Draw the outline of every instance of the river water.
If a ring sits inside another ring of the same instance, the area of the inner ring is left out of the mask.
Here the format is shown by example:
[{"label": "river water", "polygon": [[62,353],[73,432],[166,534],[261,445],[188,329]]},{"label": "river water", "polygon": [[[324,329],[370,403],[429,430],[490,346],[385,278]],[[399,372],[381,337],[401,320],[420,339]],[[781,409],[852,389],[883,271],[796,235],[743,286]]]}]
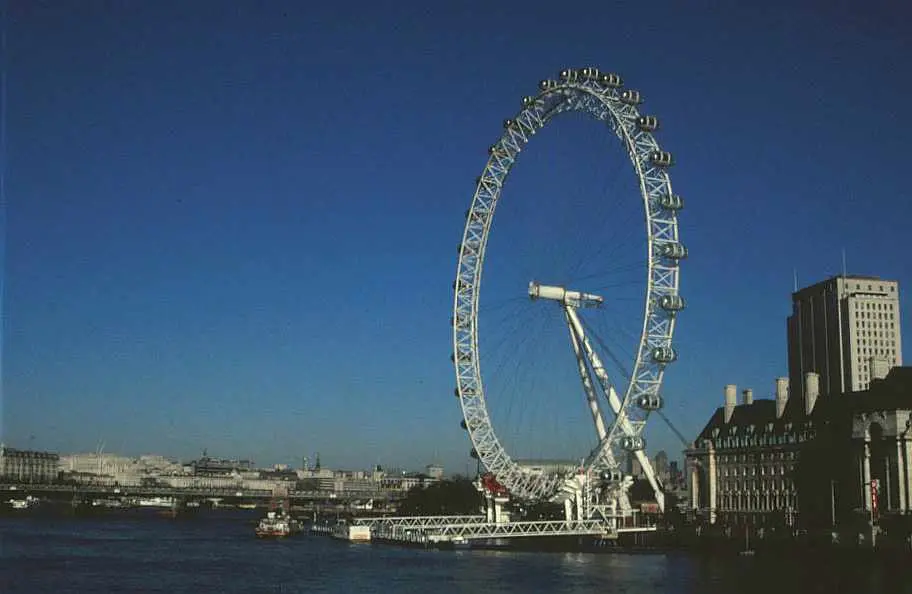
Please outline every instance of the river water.
[{"label": "river water", "polygon": [[675,593],[727,594],[746,592],[773,594],[825,592],[888,593],[912,592],[912,565],[869,561],[829,564],[797,558],[709,557],[680,552],[668,554],[544,553],[493,551],[445,551],[406,549],[385,545],[353,545],[325,537],[305,534],[283,541],[258,541],[253,534],[254,515],[211,513],[187,520],[122,515],[97,518],[0,517],[0,593],[161,592],[222,592],[429,593],[438,594],[487,592],[510,593],[550,592]]}]

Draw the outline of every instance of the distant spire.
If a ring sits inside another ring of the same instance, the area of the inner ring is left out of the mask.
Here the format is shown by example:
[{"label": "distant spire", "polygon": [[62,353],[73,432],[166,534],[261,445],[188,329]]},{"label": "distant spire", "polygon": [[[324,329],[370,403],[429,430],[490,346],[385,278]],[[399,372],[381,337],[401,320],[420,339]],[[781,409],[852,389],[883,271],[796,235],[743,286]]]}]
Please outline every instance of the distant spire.
[{"label": "distant spire", "polygon": [[798,269],[794,268],[793,269],[794,293],[798,291],[798,283],[797,270]]},{"label": "distant spire", "polygon": [[843,248],[842,251],[842,273],[843,279],[845,279],[847,275],[846,270],[846,255],[845,248]]}]

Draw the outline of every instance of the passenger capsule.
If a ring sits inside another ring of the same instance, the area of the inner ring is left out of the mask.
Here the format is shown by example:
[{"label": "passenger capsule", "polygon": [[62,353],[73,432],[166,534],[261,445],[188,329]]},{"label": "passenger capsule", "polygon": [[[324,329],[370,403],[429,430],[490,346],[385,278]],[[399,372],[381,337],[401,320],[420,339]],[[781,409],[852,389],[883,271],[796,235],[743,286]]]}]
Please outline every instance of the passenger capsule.
[{"label": "passenger capsule", "polygon": [[545,91],[553,88],[557,86],[557,82],[553,80],[542,80],[539,84],[540,90]]},{"label": "passenger capsule", "polygon": [[671,194],[669,195],[663,195],[660,200],[660,204],[664,209],[671,210],[681,210],[683,207],[683,199],[679,195],[675,194]]},{"label": "passenger capsule", "polygon": [[535,97],[529,96],[527,96],[522,99],[523,106],[527,107],[532,106],[535,102]]},{"label": "passenger capsule", "polygon": [[462,421],[461,419],[460,425],[463,430],[467,430],[468,428],[465,419],[463,419]]},{"label": "passenger capsule", "polygon": [[479,457],[478,453],[476,448],[472,448],[470,451],[470,457],[477,460]]},{"label": "passenger capsule", "polygon": [[565,69],[560,72],[560,76],[561,80],[566,81],[576,81],[579,76],[579,71],[575,69]]},{"label": "passenger capsule", "polygon": [[644,450],[646,446],[644,437],[639,436],[625,436],[622,441],[622,446],[630,452],[634,452]]},{"label": "passenger capsule", "polygon": [[599,476],[602,481],[606,483],[619,483],[622,479],[622,475],[619,471],[614,470],[610,471],[605,471],[601,472]]},{"label": "passenger capsule", "polygon": [[685,303],[682,297],[678,295],[664,295],[660,298],[659,303],[660,307],[666,311],[671,312],[675,312],[683,310],[685,306]]},{"label": "passenger capsule", "polygon": [[673,157],[671,153],[666,151],[655,151],[650,154],[650,161],[654,166],[661,167],[670,167],[673,163]]},{"label": "passenger capsule", "polygon": [[584,67],[581,72],[583,78],[588,79],[598,79],[600,74],[598,68],[594,67]]},{"label": "passenger capsule", "polygon": [[506,119],[503,123],[503,127],[506,129],[513,127],[515,123],[514,120],[510,119]]},{"label": "passenger capsule", "polygon": [[627,89],[621,93],[621,101],[627,104],[632,105],[639,105],[642,101],[641,96],[639,91],[631,89]]},{"label": "passenger capsule", "polygon": [[642,131],[648,132],[652,132],[656,130],[659,125],[658,118],[655,116],[642,116],[638,118],[638,128]]},{"label": "passenger capsule", "polygon": [[460,398],[460,392],[458,387],[454,389],[454,395],[456,398]]},{"label": "passenger capsule", "polygon": [[599,78],[600,82],[605,86],[611,88],[617,88],[622,86],[623,82],[622,78],[618,75],[613,73],[604,73]]},{"label": "passenger capsule", "polygon": [[655,411],[660,410],[663,406],[663,401],[661,396],[657,394],[644,394],[639,397],[636,404],[642,409],[646,411]]},{"label": "passenger capsule", "polygon": [[669,346],[663,346],[661,347],[657,347],[652,350],[652,358],[655,362],[665,364],[673,362],[677,359],[677,354],[673,348]]},{"label": "passenger capsule", "polygon": [[675,260],[685,259],[688,253],[686,247],[680,243],[665,243],[660,245],[660,252],[662,256]]}]

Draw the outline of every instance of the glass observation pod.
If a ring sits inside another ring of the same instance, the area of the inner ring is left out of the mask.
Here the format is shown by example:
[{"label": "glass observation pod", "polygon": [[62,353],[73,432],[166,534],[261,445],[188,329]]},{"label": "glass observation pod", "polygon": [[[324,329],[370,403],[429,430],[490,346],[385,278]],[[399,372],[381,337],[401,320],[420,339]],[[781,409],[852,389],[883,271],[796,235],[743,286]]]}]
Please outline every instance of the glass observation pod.
[{"label": "glass observation pod", "polygon": [[639,91],[631,89],[627,89],[621,93],[621,101],[627,104],[632,105],[636,105],[641,103],[642,101],[641,95]]},{"label": "glass observation pod", "polygon": [[539,84],[539,88],[543,91],[545,91],[556,87],[558,84],[555,80],[550,80],[544,79],[546,80],[541,80]]},{"label": "glass observation pod", "polygon": [[565,69],[560,72],[560,78],[565,81],[571,82],[575,82],[578,78],[579,72],[575,69]]},{"label": "glass observation pod", "polygon": [[666,151],[655,151],[650,154],[650,160],[653,165],[660,167],[667,167],[673,165],[673,157],[671,153]]},{"label": "glass observation pod", "polygon": [[677,312],[683,310],[685,306],[685,303],[682,297],[678,295],[663,295],[659,300],[659,304],[661,308],[668,312]]},{"label": "glass observation pod", "polygon": [[[522,102],[523,106],[528,107],[534,104],[536,100],[535,97],[529,96],[527,96],[523,98]],[[542,82],[546,82],[548,81],[544,81]]]},{"label": "glass observation pod", "polygon": [[613,88],[617,88],[622,86],[623,82],[622,78],[618,75],[614,73],[607,73],[602,75],[599,79],[602,84],[608,87]]},{"label": "glass observation pod", "polygon": [[474,459],[478,459],[479,457],[478,453],[476,448],[472,448],[470,451],[470,457]]},{"label": "glass observation pod", "polygon": [[664,209],[671,210],[681,210],[683,207],[683,199],[679,195],[675,194],[668,195],[667,194],[662,196],[660,200],[660,204]]},{"label": "glass observation pod", "polygon": [[467,430],[468,428],[465,419],[462,419],[460,422],[460,426],[463,430]]},{"label": "glass observation pod", "polygon": [[600,74],[598,68],[594,67],[587,67],[583,68],[581,72],[583,77],[587,79],[597,79]]},{"label": "glass observation pod", "polygon": [[514,120],[510,119],[505,119],[503,122],[503,127],[506,129],[513,127],[515,123]]},{"label": "glass observation pod", "polygon": [[673,348],[669,346],[660,346],[662,347],[657,347],[652,350],[652,358],[655,362],[665,364],[673,362],[677,359],[677,354]]},{"label": "glass observation pod", "polygon": [[623,478],[621,472],[616,470],[610,471],[605,471],[600,474],[600,477],[603,482],[612,483],[616,483],[620,482]]},{"label": "glass observation pod", "polygon": [[634,451],[644,450],[646,446],[645,439],[640,436],[626,436],[622,441],[622,446],[630,452],[636,452]]},{"label": "glass observation pod", "polygon": [[657,116],[650,116],[642,116],[638,118],[638,128],[642,131],[648,132],[652,132],[658,129],[659,124]]},{"label": "glass observation pod", "polygon": [[660,245],[660,254],[665,257],[674,260],[686,259],[688,253],[686,247],[680,243],[665,243]]},{"label": "glass observation pod", "polygon": [[637,405],[642,409],[646,411],[657,411],[663,407],[663,400],[661,396],[657,394],[646,394],[640,396],[637,401]]}]

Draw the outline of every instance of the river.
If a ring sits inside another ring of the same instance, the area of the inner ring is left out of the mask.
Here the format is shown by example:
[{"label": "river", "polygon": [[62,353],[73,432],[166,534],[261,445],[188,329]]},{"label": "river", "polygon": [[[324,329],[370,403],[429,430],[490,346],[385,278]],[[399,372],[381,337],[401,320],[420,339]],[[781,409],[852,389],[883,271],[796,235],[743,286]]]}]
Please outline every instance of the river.
[{"label": "river", "polygon": [[110,592],[220,592],[429,593],[436,594],[489,592],[508,593],[554,592],[671,593],[731,594],[741,592],[772,594],[827,592],[876,593],[912,592],[912,571],[909,567],[872,560],[834,564],[798,558],[710,557],[681,552],[667,554],[543,553],[492,551],[443,551],[407,549],[383,545],[352,545],[321,536],[305,535],[282,541],[258,541],[253,534],[254,514],[214,512],[183,520],[122,515],[89,518],[67,517],[0,517],[0,593],[15,594]]}]

